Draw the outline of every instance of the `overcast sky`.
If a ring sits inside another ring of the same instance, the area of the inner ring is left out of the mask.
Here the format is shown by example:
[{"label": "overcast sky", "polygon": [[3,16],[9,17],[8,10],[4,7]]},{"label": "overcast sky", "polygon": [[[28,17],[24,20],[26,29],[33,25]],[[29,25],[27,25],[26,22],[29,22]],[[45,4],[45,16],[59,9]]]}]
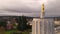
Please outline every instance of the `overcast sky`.
[{"label": "overcast sky", "polygon": [[[0,16],[21,16],[22,15],[34,17],[39,17],[41,12],[41,0],[0,0]],[[60,16],[60,0],[47,0],[44,2],[45,6],[45,16],[48,17]]]}]

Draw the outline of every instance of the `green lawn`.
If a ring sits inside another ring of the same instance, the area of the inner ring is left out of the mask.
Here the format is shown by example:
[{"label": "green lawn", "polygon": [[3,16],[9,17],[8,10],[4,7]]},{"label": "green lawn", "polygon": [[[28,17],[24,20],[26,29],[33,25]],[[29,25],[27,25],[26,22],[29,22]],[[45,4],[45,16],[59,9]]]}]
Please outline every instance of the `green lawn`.
[{"label": "green lawn", "polygon": [[[6,34],[10,34],[14,32],[16,33],[16,30],[9,30],[11,31],[6,31]],[[24,31],[26,32],[22,32],[22,34],[29,34],[29,31]]]},{"label": "green lawn", "polygon": [[11,31],[6,31],[6,34],[10,34],[11,33],[16,32],[16,30],[9,30]]}]

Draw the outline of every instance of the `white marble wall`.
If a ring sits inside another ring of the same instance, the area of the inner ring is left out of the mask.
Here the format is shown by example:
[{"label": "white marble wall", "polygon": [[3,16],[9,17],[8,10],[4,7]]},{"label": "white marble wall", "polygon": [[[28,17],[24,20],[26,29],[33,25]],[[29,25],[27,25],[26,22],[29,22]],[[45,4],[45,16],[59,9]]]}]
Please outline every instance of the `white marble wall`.
[{"label": "white marble wall", "polygon": [[43,20],[35,18],[33,19],[32,28],[32,34],[54,34],[54,20],[52,19],[45,19]]},{"label": "white marble wall", "polygon": [[32,34],[39,34],[40,32],[40,21],[39,23],[40,19],[35,19],[37,18],[33,19],[32,26]]}]

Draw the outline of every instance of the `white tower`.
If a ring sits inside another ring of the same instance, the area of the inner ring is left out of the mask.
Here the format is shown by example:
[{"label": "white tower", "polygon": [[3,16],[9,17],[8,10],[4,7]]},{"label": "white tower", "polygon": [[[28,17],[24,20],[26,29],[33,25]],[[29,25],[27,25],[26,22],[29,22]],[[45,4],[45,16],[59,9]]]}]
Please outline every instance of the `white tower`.
[{"label": "white tower", "polygon": [[47,19],[44,18],[45,14],[44,7],[44,3],[42,4],[41,13],[41,17],[39,18],[35,18],[33,19],[32,28],[32,34],[54,34],[54,20],[51,18],[45,18]]}]

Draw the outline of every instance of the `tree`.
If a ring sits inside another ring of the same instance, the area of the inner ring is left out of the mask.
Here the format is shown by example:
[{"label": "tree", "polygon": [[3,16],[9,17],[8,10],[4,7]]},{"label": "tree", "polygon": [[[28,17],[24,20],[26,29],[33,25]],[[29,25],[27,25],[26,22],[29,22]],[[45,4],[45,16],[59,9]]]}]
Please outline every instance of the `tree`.
[{"label": "tree", "polygon": [[0,28],[2,25],[5,29],[6,28],[6,24],[8,24],[4,21],[0,21]]},{"label": "tree", "polygon": [[4,21],[0,21],[0,34],[5,34],[6,22]]},{"label": "tree", "polygon": [[19,19],[17,28],[19,31],[23,31],[27,29],[27,21],[25,16],[20,16]]}]

